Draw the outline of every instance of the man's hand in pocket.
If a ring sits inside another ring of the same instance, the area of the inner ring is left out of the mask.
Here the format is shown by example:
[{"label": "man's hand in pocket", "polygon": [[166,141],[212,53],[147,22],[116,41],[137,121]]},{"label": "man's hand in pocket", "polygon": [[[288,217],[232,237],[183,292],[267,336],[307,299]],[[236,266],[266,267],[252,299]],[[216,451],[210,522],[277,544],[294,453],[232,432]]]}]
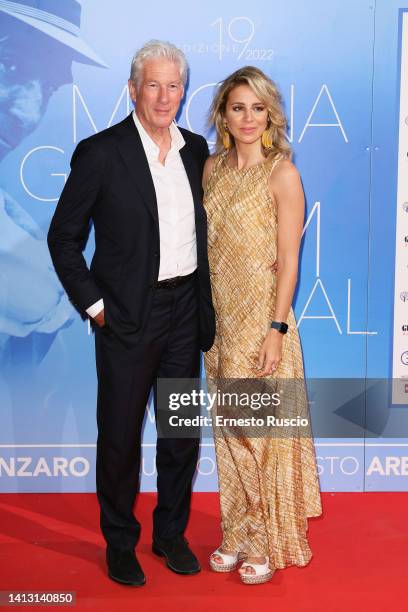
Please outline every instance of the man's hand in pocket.
[{"label": "man's hand in pocket", "polygon": [[99,327],[104,327],[105,325],[104,308],[102,311],[97,314],[94,318],[95,321]]}]

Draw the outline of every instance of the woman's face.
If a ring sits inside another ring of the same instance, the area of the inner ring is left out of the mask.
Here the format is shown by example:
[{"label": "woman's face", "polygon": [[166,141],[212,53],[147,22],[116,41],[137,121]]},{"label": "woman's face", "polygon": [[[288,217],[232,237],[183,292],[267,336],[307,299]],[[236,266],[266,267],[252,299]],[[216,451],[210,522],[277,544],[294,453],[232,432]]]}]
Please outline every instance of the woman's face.
[{"label": "woman's face", "polygon": [[243,84],[238,86],[231,90],[227,100],[224,117],[224,121],[236,142],[248,144],[252,144],[261,138],[263,132],[266,128],[268,119],[268,114],[266,106],[256,95],[248,85]]}]

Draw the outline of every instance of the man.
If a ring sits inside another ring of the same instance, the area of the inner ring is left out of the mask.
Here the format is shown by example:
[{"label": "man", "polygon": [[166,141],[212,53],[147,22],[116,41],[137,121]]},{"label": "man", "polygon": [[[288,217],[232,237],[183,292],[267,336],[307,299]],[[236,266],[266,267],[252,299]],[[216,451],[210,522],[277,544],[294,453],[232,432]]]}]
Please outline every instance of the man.
[{"label": "man", "polygon": [[[68,294],[80,310],[94,317],[98,390],[97,492],[101,510],[101,528],[107,543],[108,575],[123,584],[142,585],[146,578],[133,551],[140,533],[140,526],[132,511],[139,480],[141,428],[149,393],[157,378],[192,378],[199,375],[200,348],[207,351],[213,343],[215,328],[208,268],[206,237],[206,216],[201,200],[201,174],[209,150],[203,138],[176,126],[173,122],[184,94],[188,68],[184,54],[171,44],[152,41],[137,52],[132,62],[129,90],[137,108],[124,121],[79,143],[72,159],[72,170],[60,199],[49,231],[48,242],[55,268]],[[192,482],[198,455],[198,440],[158,438],[156,454],[158,500],[153,519],[153,552],[165,557],[169,568],[180,574],[193,574],[201,570],[183,535],[188,519]],[[91,219],[95,229],[95,253],[89,270],[82,255]]]},{"label": "man", "polygon": [[[2,26],[0,36],[0,161],[37,128],[47,109],[51,95],[64,84],[72,83],[72,62],[77,61],[97,66],[106,66],[80,36],[80,23],[81,5],[75,0],[67,0],[63,7],[51,0],[22,0],[16,2],[0,0],[0,18]],[[0,334],[7,337],[24,338],[28,352],[30,342],[36,337],[36,345],[32,353],[42,353],[38,346],[42,336],[44,346],[49,347],[46,337],[52,335],[71,318],[71,309],[67,299],[61,299],[62,290],[50,266],[49,255],[44,236],[40,227],[10,194],[0,188],[0,228],[2,236],[2,255],[0,273],[7,281],[0,290],[0,300],[2,307],[0,318]],[[30,289],[36,295],[27,301],[27,293]]]},{"label": "man", "polygon": [[[56,384],[43,379],[38,368],[53,343],[58,332],[73,323],[73,310],[52,268],[44,233],[38,223],[8,190],[0,186],[0,373],[7,386],[14,437],[9,442],[24,442],[29,431],[32,442],[41,441],[35,435],[42,436],[50,398],[54,398],[59,390]],[[10,1],[0,0],[0,162],[10,154],[38,127],[46,112],[52,94],[61,87],[72,82],[72,62],[77,62],[102,67],[107,66],[82,38],[80,30],[81,6],[76,0],[66,0],[62,3],[51,0],[28,0]],[[54,412],[53,421],[57,435],[64,425],[70,398],[59,399],[59,410]],[[17,176],[21,160],[19,159],[12,173]],[[38,203],[32,200],[25,203],[38,207]]]}]

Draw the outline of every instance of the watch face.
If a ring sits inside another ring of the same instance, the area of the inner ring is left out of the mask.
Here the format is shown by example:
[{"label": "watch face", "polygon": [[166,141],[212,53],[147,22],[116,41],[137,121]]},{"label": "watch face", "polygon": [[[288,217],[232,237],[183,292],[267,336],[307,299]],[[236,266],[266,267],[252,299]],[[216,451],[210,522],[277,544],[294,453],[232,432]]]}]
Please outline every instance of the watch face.
[{"label": "watch face", "polygon": [[271,324],[271,328],[277,329],[280,332],[284,334],[286,333],[288,329],[288,325],[286,323],[282,322],[277,322],[273,321]]}]

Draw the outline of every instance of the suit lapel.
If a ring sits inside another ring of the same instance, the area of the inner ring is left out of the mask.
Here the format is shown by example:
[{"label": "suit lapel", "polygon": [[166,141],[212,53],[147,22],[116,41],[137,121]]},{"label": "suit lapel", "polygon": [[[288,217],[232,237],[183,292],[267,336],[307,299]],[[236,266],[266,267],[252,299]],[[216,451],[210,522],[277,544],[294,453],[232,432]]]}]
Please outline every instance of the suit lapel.
[{"label": "suit lapel", "polygon": [[[119,143],[119,150],[128,170],[134,181],[144,201],[158,226],[159,224],[157,202],[154,185],[146,155],[137,129],[133,121],[132,113],[122,123],[122,136]],[[198,214],[198,210],[201,200],[201,184],[193,154],[186,143],[180,150],[180,155],[186,171],[192,193],[194,204],[196,221]]]},{"label": "suit lapel", "polygon": [[158,226],[158,213],[155,189],[148,162],[139,134],[133,120],[132,113],[123,122],[123,128],[122,137],[119,143],[119,150],[124,162],[136,185],[139,192]]},{"label": "suit lapel", "polygon": [[183,162],[190,185],[194,203],[195,213],[197,218],[198,207],[201,200],[201,186],[200,179],[198,175],[197,167],[192,153],[187,144],[180,150],[180,155]]}]

